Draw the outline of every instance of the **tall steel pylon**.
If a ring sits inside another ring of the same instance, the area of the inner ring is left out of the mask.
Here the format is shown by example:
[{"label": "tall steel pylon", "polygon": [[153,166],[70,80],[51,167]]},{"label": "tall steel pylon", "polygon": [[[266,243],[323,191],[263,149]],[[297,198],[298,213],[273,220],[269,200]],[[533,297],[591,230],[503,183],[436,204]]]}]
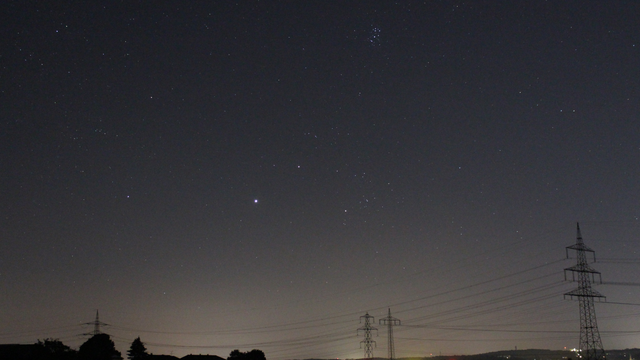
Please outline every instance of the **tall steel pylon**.
[{"label": "tall steel pylon", "polygon": [[395,349],[393,337],[393,326],[401,324],[400,320],[391,316],[390,307],[388,310],[388,316],[379,320],[379,324],[383,325],[387,325],[388,339],[388,359],[393,360],[395,357]]},{"label": "tall steel pylon", "polygon": [[85,335],[89,335],[94,336],[102,333],[100,330],[100,326],[108,326],[108,324],[103,323],[99,321],[99,312],[100,311],[96,310],[96,317],[94,321],[95,322],[91,322],[83,324],[84,325],[94,325],[94,329],[93,332],[82,334]]},{"label": "tall steel pylon", "polygon": [[368,311],[365,315],[360,317],[361,324],[364,317],[364,326],[357,329],[358,335],[362,330],[364,333],[364,340],[360,342],[362,348],[362,344],[364,344],[364,359],[373,359],[373,348],[376,344],[376,342],[372,340],[372,330],[377,332],[377,328],[371,326],[371,323],[374,322],[374,317],[368,314]]},{"label": "tall steel pylon", "polygon": [[595,261],[595,252],[584,244],[578,222],[577,227],[577,239],[576,244],[566,248],[567,259],[569,256],[569,250],[575,250],[577,255],[577,265],[564,269],[565,277],[567,281],[567,272],[571,273],[571,281],[578,282],[578,288],[563,295],[566,298],[579,300],[580,316],[580,335],[579,356],[587,360],[606,360],[606,353],[604,351],[597,324],[594,302],[595,298],[599,301],[607,299],[602,294],[592,289],[591,283],[602,283],[601,277],[601,273],[592,268],[588,263],[586,252],[592,253],[594,263]]}]

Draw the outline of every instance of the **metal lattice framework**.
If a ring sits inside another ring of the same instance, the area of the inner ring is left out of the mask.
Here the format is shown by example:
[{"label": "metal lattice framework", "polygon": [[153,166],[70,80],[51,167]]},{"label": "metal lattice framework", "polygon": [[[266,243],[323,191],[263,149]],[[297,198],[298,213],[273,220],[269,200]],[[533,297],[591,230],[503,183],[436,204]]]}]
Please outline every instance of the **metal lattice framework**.
[{"label": "metal lattice framework", "polygon": [[379,324],[383,325],[387,325],[388,339],[388,359],[393,360],[395,357],[395,349],[393,337],[393,326],[401,324],[400,320],[391,316],[390,308],[388,311],[388,316],[379,320]]},{"label": "metal lattice framework", "polygon": [[358,335],[362,330],[364,333],[364,340],[360,341],[361,347],[364,343],[364,359],[373,359],[373,347],[376,346],[376,342],[372,338],[372,331],[376,331],[377,334],[377,328],[372,327],[371,325],[374,321],[374,317],[368,314],[368,311],[365,315],[360,317],[361,324],[364,317],[364,326],[357,329]]},{"label": "metal lattice framework", "polygon": [[96,312],[96,317],[94,322],[86,323],[82,325],[91,325],[95,326],[93,332],[81,334],[83,335],[87,335],[94,336],[102,333],[100,329],[101,326],[107,326],[109,325],[104,323],[99,320],[99,313],[97,309]]},{"label": "metal lattice framework", "polygon": [[578,282],[578,288],[574,290],[564,294],[565,299],[578,300],[580,311],[580,335],[579,356],[586,360],[606,360],[606,354],[603,348],[597,324],[594,304],[596,299],[599,301],[605,300],[606,297],[591,288],[592,283],[602,283],[601,277],[601,273],[592,268],[588,263],[586,253],[591,253],[595,263],[595,252],[584,244],[581,234],[579,224],[577,224],[577,239],[576,244],[566,248],[567,258],[569,258],[569,250],[576,250],[577,258],[577,265],[564,269],[565,277],[568,281],[567,272],[571,273],[571,281]]}]

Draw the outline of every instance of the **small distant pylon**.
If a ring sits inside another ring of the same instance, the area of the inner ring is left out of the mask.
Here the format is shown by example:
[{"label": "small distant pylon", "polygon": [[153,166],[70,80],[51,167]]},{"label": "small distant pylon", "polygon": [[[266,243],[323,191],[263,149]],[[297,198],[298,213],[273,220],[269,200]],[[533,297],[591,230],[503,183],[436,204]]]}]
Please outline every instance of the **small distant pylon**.
[{"label": "small distant pylon", "polygon": [[368,314],[368,311],[365,315],[360,317],[361,324],[364,317],[364,326],[357,329],[358,335],[362,330],[364,333],[364,340],[360,342],[361,348],[364,343],[364,359],[367,360],[373,359],[373,347],[376,346],[376,342],[372,340],[372,331],[376,331],[376,334],[378,329],[371,326],[371,323],[374,322],[374,317]]},{"label": "small distant pylon", "polygon": [[100,329],[101,326],[108,326],[108,324],[100,322],[99,317],[99,312],[100,311],[96,310],[96,317],[94,321],[95,322],[91,322],[83,324],[84,325],[91,325],[95,326],[93,332],[88,333],[84,333],[83,335],[87,335],[94,336],[102,333]]},{"label": "small distant pylon", "polygon": [[400,320],[391,316],[390,307],[388,310],[388,316],[379,320],[379,324],[383,325],[387,324],[388,338],[388,360],[395,360],[395,349],[393,335],[393,326],[402,324]]},{"label": "small distant pylon", "polygon": [[579,301],[580,315],[580,343],[579,345],[580,357],[585,360],[606,360],[606,354],[603,348],[597,324],[594,301],[596,298],[600,301],[607,298],[591,287],[591,283],[602,283],[601,277],[601,273],[597,271],[588,264],[586,253],[591,253],[595,263],[595,252],[584,244],[578,222],[577,227],[577,237],[576,244],[566,248],[567,258],[569,258],[569,250],[575,250],[577,254],[577,265],[564,269],[565,275],[565,280],[567,280],[567,271],[571,272],[572,276],[571,281],[578,282],[578,288],[563,295],[573,300],[575,297]]}]

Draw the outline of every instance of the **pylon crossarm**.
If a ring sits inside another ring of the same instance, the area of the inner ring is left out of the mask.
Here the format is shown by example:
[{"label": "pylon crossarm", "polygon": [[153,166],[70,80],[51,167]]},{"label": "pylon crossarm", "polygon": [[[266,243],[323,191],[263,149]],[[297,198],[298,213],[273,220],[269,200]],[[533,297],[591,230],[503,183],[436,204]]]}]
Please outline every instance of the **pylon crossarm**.
[{"label": "pylon crossarm", "polygon": [[587,295],[575,294],[565,293],[567,294],[563,294],[564,298],[564,299],[573,300],[580,300],[583,298],[591,298],[598,302],[606,302],[606,297],[604,296],[591,296]]},{"label": "pylon crossarm", "polygon": [[597,291],[590,288],[580,287],[577,288],[567,293],[564,294],[567,295],[572,295],[577,296],[592,297],[594,298],[599,297],[604,297],[602,298],[606,297]]},{"label": "pylon crossarm", "polygon": [[589,265],[585,263],[578,263],[578,264],[565,269],[565,271],[570,271],[582,273],[599,274],[600,274],[600,272],[596,270]]},{"label": "pylon crossarm", "polygon": [[596,252],[582,243],[578,243],[580,244],[576,244],[566,247],[567,250],[572,249],[570,250],[582,251],[587,252],[594,253]]}]

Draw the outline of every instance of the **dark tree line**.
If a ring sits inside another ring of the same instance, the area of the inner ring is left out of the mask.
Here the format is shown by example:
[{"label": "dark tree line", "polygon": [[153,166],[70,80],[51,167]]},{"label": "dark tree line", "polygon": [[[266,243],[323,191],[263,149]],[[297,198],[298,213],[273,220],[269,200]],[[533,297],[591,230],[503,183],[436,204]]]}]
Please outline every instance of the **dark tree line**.
[{"label": "dark tree line", "polygon": [[77,357],[77,351],[70,348],[69,346],[65,345],[60,341],[56,339],[46,339],[42,341],[40,339],[36,345],[37,351],[36,349],[35,355],[36,359],[41,360],[75,360]]},{"label": "dark tree line", "polygon": [[[34,352],[28,358],[34,360],[107,360],[122,359],[121,353],[115,348],[115,345],[108,334],[98,334],[93,336],[80,346],[79,350],[75,350],[64,344],[59,339],[51,339],[39,340],[35,345]],[[140,359],[139,357],[131,358],[129,359]],[[135,339],[132,345],[132,349],[135,343]],[[140,341],[140,345],[144,346]],[[137,356],[138,352],[134,352]]]},{"label": "dark tree line", "polygon": [[[110,360],[123,359],[120,352],[115,347],[115,345],[108,334],[98,334],[93,336],[80,346],[78,350],[72,349],[57,339],[51,339],[39,340],[33,347],[34,351],[27,357],[20,357],[29,360]],[[127,353],[128,360],[145,360],[151,357],[139,336],[133,341]],[[236,349],[229,354],[227,360],[266,360],[265,354],[260,350],[255,349],[247,352],[242,352]]]},{"label": "dark tree line", "polygon": [[241,352],[237,349],[232,351],[227,359],[228,360],[266,360],[265,353],[260,350],[255,349],[248,352]]},{"label": "dark tree line", "polygon": [[105,360],[122,359],[121,353],[115,349],[115,345],[108,334],[96,334],[80,346],[78,353],[78,360]]}]

